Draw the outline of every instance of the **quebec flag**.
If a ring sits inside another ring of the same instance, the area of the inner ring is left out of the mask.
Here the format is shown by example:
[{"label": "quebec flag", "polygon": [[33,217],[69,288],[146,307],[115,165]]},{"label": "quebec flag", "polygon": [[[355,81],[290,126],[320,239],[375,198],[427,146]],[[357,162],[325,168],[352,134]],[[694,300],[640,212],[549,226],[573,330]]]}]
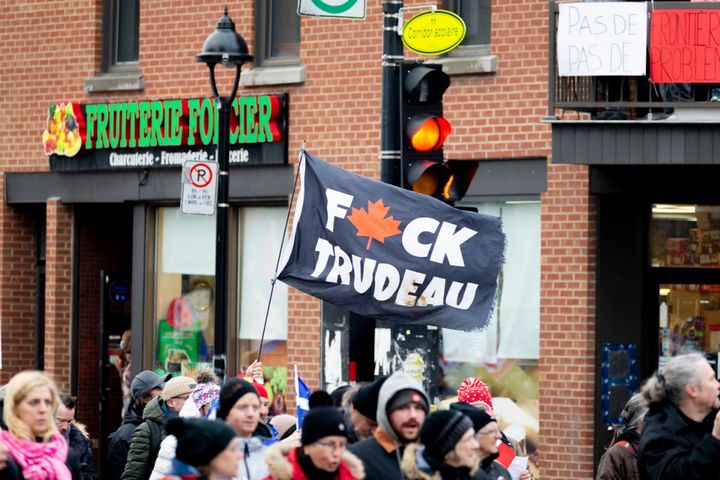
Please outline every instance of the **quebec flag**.
[{"label": "quebec flag", "polygon": [[296,401],[297,419],[297,430],[301,430],[305,414],[309,411],[309,403],[310,391],[300,377],[296,373],[295,378]]}]

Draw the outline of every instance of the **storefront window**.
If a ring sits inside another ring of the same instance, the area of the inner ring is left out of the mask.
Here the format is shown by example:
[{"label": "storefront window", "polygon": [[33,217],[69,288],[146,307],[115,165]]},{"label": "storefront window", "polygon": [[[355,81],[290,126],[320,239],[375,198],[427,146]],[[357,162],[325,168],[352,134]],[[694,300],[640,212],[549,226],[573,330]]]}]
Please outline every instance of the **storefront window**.
[{"label": "storefront window", "polygon": [[467,333],[443,329],[444,378],[446,387],[446,401],[453,401],[459,385],[468,377],[478,377],[488,385],[493,401],[494,411],[503,430],[508,435],[519,441],[524,439],[528,448],[533,451],[539,442],[538,395],[540,262],[540,202],[489,202],[473,205],[479,212],[501,217],[507,240],[507,244],[498,305],[489,326],[482,332]]},{"label": "storefront window", "polygon": [[179,208],[159,208],[157,216],[156,249],[156,299],[154,315],[156,332],[155,369],[167,372],[192,376],[199,370],[212,368],[210,363],[213,352],[214,326],[215,256],[215,234],[216,220],[214,216],[182,215]]},{"label": "storefront window", "polygon": [[651,265],[655,267],[716,268],[720,267],[720,206],[681,204],[653,204],[650,228],[650,239]]},{"label": "storefront window", "polygon": [[682,284],[661,284],[659,291],[659,308],[658,313],[660,333],[659,343],[660,361],[661,365],[671,357],[683,354],[697,352],[711,355],[715,358],[720,350],[720,285]]},{"label": "storefront window", "polygon": [[261,358],[266,389],[271,403],[271,414],[285,413],[287,385],[287,304],[288,288],[283,282],[276,282],[263,338],[264,321],[268,305],[268,301],[284,230],[287,211],[287,207],[252,207],[242,209],[239,213],[238,229],[239,247],[239,304],[238,334],[239,362],[238,371],[242,371],[257,358],[260,351],[260,342],[263,337]]}]

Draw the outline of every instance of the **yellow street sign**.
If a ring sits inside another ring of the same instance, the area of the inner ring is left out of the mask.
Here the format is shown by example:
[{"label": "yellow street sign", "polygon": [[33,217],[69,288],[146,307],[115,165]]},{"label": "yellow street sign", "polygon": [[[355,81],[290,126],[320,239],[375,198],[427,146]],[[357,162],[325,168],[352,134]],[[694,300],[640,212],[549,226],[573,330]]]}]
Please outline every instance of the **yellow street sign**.
[{"label": "yellow street sign", "polygon": [[411,18],[403,27],[402,40],[406,47],[412,51],[421,55],[437,55],[449,52],[458,46],[464,38],[466,33],[466,26],[461,17],[450,11],[437,9],[420,13]]}]

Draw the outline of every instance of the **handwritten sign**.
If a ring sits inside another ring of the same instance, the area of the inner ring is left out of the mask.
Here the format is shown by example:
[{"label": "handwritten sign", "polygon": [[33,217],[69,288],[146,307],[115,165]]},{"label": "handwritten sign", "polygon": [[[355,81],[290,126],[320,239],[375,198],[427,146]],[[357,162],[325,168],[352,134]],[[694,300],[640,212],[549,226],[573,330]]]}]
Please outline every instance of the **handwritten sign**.
[{"label": "handwritten sign", "polygon": [[557,37],[557,57],[560,76],[644,76],[646,71],[647,20],[647,10],[646,3],[605,2],[601,3],[564,3],[559,5],[559,15]]},{"label": "handwritten sign", "polygon": [[651,80],[656,83],[713,83],[720,82],[720,10],[655,10],[651,17],[650,60],[650,70]]}]

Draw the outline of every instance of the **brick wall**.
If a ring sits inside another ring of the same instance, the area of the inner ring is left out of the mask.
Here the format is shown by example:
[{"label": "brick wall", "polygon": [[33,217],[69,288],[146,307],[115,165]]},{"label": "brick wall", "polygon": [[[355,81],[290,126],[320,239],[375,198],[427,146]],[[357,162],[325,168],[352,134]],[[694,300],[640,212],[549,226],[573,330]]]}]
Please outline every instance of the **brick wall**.
[{"label": "brick wall", "polygon": [[541,217],[542,250],[541,293],[540,409],[542,473],[543,479],[591,478],[593,469],[594,360],[595,324],[595,204],[589,193],[589,176],[587,167],[551,165],[548,170],[548,192],[542,196]]}]

